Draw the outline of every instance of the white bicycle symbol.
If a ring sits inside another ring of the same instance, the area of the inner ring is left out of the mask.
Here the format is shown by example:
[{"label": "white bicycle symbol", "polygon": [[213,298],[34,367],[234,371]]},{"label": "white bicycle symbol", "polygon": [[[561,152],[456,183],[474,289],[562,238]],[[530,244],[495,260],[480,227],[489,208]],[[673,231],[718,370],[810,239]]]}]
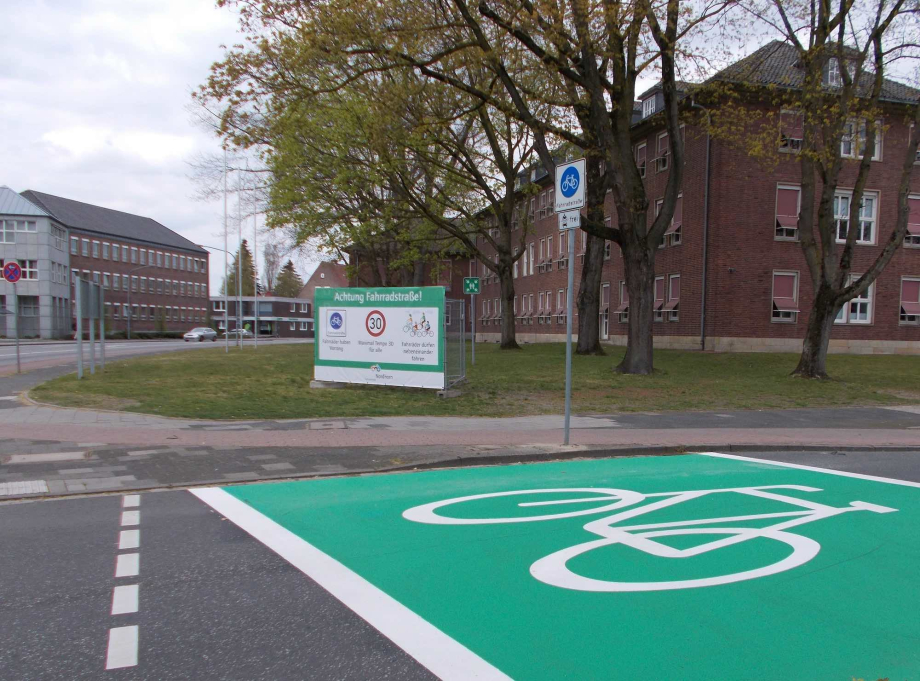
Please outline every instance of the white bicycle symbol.
[{"label": "white bicycle symbol", "polygon": [[[402,514],[405,519],[425,524],[466,525],[537,522],[618,511],[613,514],[587,523],[583,529],[602,537],[558,551],[538,560],[531,565],[530,572],[537,580],[556,587],[591,592],[631,592],[682,589],[720,585],[768,576],[803,565],[817,555],[822,546],[812,539],[786,531],[797,526],[855,511],[890,513],[898,510],[861,501],[852,501],[848,507],[838,508],[777,493],[768,490],[793,490],[801,492],[820,492],[819,488],[796,485],[761,486],[643,494],[635,491],[606,488],[575,488],[520,490],[466,496],[425,504],[408,509]],[[656,557],[672,559],[689,558],[751,540],[756,538],[770,539],[789,545],[793,552],[778,562],[759,568],[719,576],[675,581],[632,582],[608,581],[590,578],[572,572],[566,565],[571,559],[598,548],[621,544]],[[658,523],[623,525],[617,524],[658,510],[710,495],[736,493],[789,504],[804,510]],[[522,495],[565,494],[594,495],[520,503],[518,507],[535,509],[560,505],[601,504],[590,508],[544,515],[498,518],[461,518],[438,515],[436,511],[448,506],[477,500]],[[677,549],[658,542],[655,538],[678,535],[719,535],[724,537],[691,548]],[[735,522],[790,518],[766,527],[737,527]],[[640,507],[635,506],[652,497],[661,499]],[[716,523],[726,523],[730,526],[711,526]]]},{"label": "white bicycle symbol", "polygon": [[564,192],[577,189],[578,184],[579,180],[576,174],[572,173],[573,174],[569,174],[562,178],[561,185],[561,190]]}]

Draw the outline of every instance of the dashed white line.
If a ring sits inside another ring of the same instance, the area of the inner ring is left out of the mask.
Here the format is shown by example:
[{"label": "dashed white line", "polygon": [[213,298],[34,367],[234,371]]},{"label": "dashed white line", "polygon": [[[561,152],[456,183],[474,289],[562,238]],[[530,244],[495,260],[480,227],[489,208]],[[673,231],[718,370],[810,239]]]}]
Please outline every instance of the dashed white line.
[{"label": "dashed white line", "polygon": [[140,510],[135,510],[133,511],[123,511],[121,517],[121,526],[134,526],[139,524],[140,518]]},{"label": "dashed white line", "polygon": [[123,502],[122,504],[123,508],[134,508],[139,506],[140,500],[140,495],[136,494],[126,495],[123,498]]},{"label": "dashed white line", "polygon": [[139,594],[139,585],[131,585],[115,586],[113,592],[111,615],[117,615],[135,613],[138,611]]},{"label": "dashed white line", "polygon": [[106,670],[112,669],[136,666],[138,653],[138,625],[116,627],[109,630],[109,637],[106,661]]},{"label": "dashed white line", "polygon": [[117,555],[115,576],[116,578],[137,576],[139,572],[139,553],[131,553]]},{"label": "dashed white line", "polygon": [[118,550],[135,549],[139,548],[140,538],[140,530],[120,530]]}]

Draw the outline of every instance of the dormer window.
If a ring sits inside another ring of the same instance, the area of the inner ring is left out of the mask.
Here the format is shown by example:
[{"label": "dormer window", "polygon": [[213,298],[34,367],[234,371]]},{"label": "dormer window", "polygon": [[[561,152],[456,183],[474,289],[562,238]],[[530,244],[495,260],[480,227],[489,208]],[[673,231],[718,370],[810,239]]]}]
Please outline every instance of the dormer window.
[{"label": "dormer window", "polygon": [[828,60],[825,72],[825,84],[832,87],[841,87],[843,83],[840,72],[839,63],[835,57]]},{"label": "dormer window", "polygon": [[656,97],[653,95],[642,101],[642,114],[644,119],[651,115],[655,113],[656,108],[655,105],[656,101]]}]

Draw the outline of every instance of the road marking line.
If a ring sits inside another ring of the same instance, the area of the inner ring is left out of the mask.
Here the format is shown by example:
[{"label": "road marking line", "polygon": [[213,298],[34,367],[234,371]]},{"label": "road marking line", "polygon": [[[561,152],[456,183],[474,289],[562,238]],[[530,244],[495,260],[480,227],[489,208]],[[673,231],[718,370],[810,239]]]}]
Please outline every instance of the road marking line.
[{"label": "road marking line", "polygon": [[336,560],[243,502],[219,488],[188,490],[194,495],[307,575],[437,676],[446,681],[467,681],[471,679],[509,681],[509,677],[467,648]]},{"label": "road marking line", "polygon": [[129,508],[138,507],[140,502],[140,495],[136,494],[132,494],[130,495],[125,495],[123,498],[123,502],[122,504],[123,508]]},{"label": "road marking line", "polygon": [[132,549],[136,549],[139,547],[140,535],[140,530],[120,530],[118,550]]},{"label": "road marking line", "polygon": [[911,487],[920,488],[920,482],[908,481],[884,477],[810,466],[764,459],[712,452],[696,452],[700,455],[715,458],[722,458],[741,461],[772,465],[829,474],[846,477]]},{"label": "road marking line", "polygon": [[86,452],[82,451],[75,451],[73,452],[61,452],[49,453],[27,454],[13,454],[8,456],[5,461],[6,464],[19,464],[42,463],[70,461],[86,460]]},{"label": "road marking line", "polygon": [[17,481],[0,483],[0,496],[5,496],[26,494],[43,493],[48,492],[48,487],[45,480],[30,480],[26,481]]},{"label": "road marking line", "polygon": [[121,522],[120,521],[121,526],[127,526],[138,525],[140,520],[140,511],[135,510],[133,511],[122,511]]},{"label": "road marking line", "polygon": [[139,553],[131,553],[129,554],[121,554],[117,556],[115,577],[131,577],[139,575]]},{"label": "road marking line", "polygon": [[112,602],[111,615],[117,615],[135,613],[138,611],[139,592],[139,585],[124,585],[114,587]]},{"label": "road marking line", "polygon": [[136,666],[138,654],[138,626],[115,627],[109,630],[109,637],[106,662],[106,669],[112,669]]}]

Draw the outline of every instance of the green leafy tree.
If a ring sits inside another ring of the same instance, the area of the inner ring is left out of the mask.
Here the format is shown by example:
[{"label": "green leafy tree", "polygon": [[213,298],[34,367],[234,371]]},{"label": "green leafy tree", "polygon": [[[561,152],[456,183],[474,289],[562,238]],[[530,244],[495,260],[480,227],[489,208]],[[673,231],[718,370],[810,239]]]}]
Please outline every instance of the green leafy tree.
[{"label": "green leafy tree", "polygon": [[273,293],[275,296],[293,298],[297,296],[305,284],[295,269],[292,261],[288,260],[277,276],[275,286]]},{"label": "green leafy tree", "polygon": [[[255,296],[255,272],[252,254],[248,247],[248,242],[244,239],[241,246],[242,254],[242,296]],[[232,264],[227,278],[220,288],[220,294],[228,293],[231,297],[238,294],[237,276],[239,269],[240,250],[234,256]]]}]

